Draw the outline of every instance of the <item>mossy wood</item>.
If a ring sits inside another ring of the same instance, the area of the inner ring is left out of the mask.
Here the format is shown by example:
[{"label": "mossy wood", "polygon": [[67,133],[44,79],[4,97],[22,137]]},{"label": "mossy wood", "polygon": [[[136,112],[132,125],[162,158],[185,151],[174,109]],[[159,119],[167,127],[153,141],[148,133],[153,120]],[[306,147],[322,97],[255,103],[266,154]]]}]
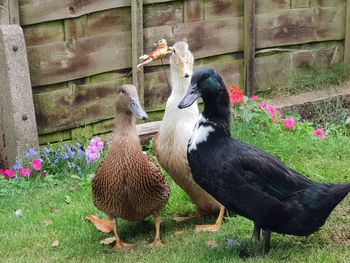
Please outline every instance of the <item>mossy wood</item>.
[{"label": "mossy wood", "polygon": [[346,13],[346,26],[345,31],[346,29],[345,36],[345,50],[344,59],[345,63],[350,63],[350,0],[347,0]]},{"label": "mossy wood", "polygon": [[256,0],[247,0],[244,4],[244,79],[244,85],[246,93],[249,96],[253,95],[255,87],[254,83],[255,61],[256,35],[255,14]]},{"label": "mossy wood", "polygon": [[[109,132],[113,126],[114,102],[114,91],[119,84],[132,82],[132,77],[125,78],[133,66],[132,54],[151,51],[155,42],[161,38],[166,38],[170,45],[179,40],[186,39],[196,60],[195,66],[208,65],[216,67],[223,76],[227,85],[240,84],[243,75],[244,25],[244,0],[233,1],[225,0],[215,1],[203,0],[175,1],[157,0],[142,0],[143,28],[138,26],[139,32],[143,31],[143,46],[135,48],[135,28],[137,19],[133,22],[131,18],[132,8],[130,0],[79,1],[75,0],[49,1],[43,0],[19,0],[19,18],[25,34],[36,112],[41,143],[58,140],[61,132],[63,140],[72,139],[73,129],[92,126],[92,134]],[[341,59],[344,54],[346,0],[280,0],[256,0],[255,21],[256,47],[259,52],[267,50],[263,55],[258,55],[254,64],[256,68],[254,75],[257,90],[265,90],[272,78],[282,79],[286,72],[288,76],[306,69],[327,66]],[[161,118],[163,109],[170,90],[166,80],[161,61],[156,61],[144,67],[144,104],[152,120]],[[0,0],[0,22],[4,19],[2,13],[8,2]],[[168,59],[163,60],[166,73],[169,79]],[[281,67],[275,66],[284,62],[288,69],[283,71]],[[274,51],[279,49],[286,52]]]}]

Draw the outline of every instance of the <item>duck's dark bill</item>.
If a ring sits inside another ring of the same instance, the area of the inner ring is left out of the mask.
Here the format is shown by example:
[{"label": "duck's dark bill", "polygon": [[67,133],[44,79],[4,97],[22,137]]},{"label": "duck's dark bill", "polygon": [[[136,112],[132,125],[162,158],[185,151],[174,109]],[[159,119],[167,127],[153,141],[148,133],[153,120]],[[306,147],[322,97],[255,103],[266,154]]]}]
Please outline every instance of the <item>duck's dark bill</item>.
[{"label": "duck's dark bill", "polygon": [[181,109],[189,107],[201,96],[201,94],[197,87],[197,84],[193,84],[195,85],[191,85],[187,93],[183,99],[180,102],[178,106],[179,109]]},{"label": "duck's dark bill", "polygon": [[139,119],[146,120],[148,117],[147,113],[145,112],[140,103],[138,99],[136,98],[131,98],[129,105],[129,108],[130,110],[137,119]]}]

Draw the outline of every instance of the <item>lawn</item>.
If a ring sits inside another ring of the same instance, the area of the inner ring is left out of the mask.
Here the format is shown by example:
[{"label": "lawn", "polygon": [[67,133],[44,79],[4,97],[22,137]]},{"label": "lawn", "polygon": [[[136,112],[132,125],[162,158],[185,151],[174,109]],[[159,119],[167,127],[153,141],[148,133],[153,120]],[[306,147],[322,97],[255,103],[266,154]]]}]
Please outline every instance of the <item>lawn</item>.
[{"label": "lawn", "polygon": [[[249,244],[252,231],[252,222],[239,216],[227,216],[221,230],[216,233],[194,233],[194,222],[178,224],[171,219],[175,216],[193,213],[195,208],[180,188],[167,176],[172,191],[170,200],[163,213],[162,238],[166,245],[162,248],[151,249],[146,245],[154,239],[153,217],[138,223],[120,221],[120,235],[126,242],[137,244],[133,250],[114,252],[110,246],[101,245],[98,241],[109,236],[96,230],[93,225],[85,220],[85,216],[92,213],[103,216],[92,204],[89,179],[94,173],[92,169],[83,179],[67,175],[63,169],[59,175],[35,180],[18,182],[14,181],[0,180],[0,262],[239,262],[243,260],[238,256],[243,252],[258,253]],[[257,146],[277,156],[287,164],[314,180],[320,182],[350,182],[350,142],[349,137],[332,133],[324,141],[309,135],[297,128],[292,132],[267,127],[263,130],[252,127],[249,123],[235,122],[233,126],[234,137]],[[296,237],[272,234],[272,250],[267,256],[248,259],[247,262],[350,262],[350,196],[348,196],[334,211],[320,231],[308,237]],[[214,218],[205,218],[204,223],[214,222]]]}]

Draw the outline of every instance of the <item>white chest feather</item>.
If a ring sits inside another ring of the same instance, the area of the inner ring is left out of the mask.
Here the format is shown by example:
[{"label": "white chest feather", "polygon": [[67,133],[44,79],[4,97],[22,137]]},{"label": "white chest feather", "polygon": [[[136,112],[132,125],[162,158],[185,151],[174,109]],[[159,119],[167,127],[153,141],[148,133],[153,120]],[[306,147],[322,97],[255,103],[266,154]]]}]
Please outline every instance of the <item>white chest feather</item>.
[{"label": "white chest feather", "polygon": [[196,125],[193,132],[191,139],[190,139],[188,148],[188,152],[190,152],[193,150],[197,150],[197,146],[201,143],[206,142],[210,133],[216,130],[210,125],[208,126],[201,125],[200,126],[201,122],[200,120]]}]

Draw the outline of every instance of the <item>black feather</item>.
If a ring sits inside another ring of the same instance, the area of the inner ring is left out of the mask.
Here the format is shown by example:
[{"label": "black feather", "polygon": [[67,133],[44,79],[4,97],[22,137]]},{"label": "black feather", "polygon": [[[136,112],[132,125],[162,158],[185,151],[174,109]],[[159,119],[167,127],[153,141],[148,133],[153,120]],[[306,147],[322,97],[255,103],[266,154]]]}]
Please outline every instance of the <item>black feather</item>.
[{"label": "black feather", "polygon": [[204,102],[203,118],[198,124],[198,128],[211,126],[212,130],[206,139],[196,145],[196,150],[188,148],[188,158],[194,180],[228,209],[254,221],[261,228],[280,233],[302,236],[309,235],[320,228],[335,207],[350,191],[350,184],[336,185],[315,183],[301,174],[283,164],[279,159],[264,151],[231,138],[230,133],[230,109],[229,98],[226,87],[221,78],[213,69],[201,69],[193,74],[192,85],[196,83]]}]

